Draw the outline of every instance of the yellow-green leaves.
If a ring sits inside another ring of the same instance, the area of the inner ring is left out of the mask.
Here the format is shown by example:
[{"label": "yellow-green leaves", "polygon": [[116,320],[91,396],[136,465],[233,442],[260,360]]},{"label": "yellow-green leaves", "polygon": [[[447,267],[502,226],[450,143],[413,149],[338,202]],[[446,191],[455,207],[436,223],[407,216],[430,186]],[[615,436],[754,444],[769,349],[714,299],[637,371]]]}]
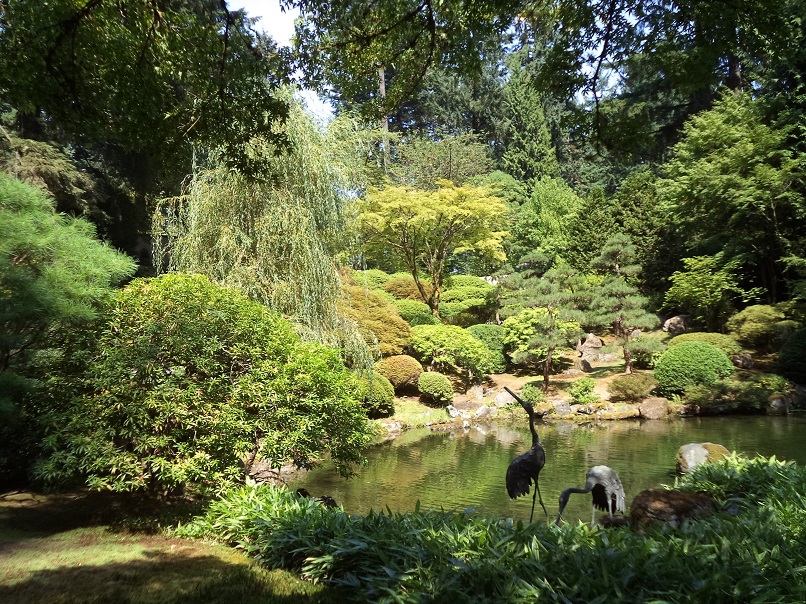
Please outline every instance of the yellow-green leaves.
[{"label": "yellow-green leaves", "polygon": [[459,187],[448,181],[440,181],[436,192],[392,186],[370,191],[361,205],[361,228],[369,256],[390,252],[403,261],[419,286],[421,272],[425,273],[433,285],[433,292],[428,292],[425,287],[420,288],[423,299],[434,311],[438,306],[448,259],[452,254],[471,253],[493,261],[503,262],[505,258],[502,242],[507,233],[504,229],[508,209],[504,202],[482,187],[466,186]]}]

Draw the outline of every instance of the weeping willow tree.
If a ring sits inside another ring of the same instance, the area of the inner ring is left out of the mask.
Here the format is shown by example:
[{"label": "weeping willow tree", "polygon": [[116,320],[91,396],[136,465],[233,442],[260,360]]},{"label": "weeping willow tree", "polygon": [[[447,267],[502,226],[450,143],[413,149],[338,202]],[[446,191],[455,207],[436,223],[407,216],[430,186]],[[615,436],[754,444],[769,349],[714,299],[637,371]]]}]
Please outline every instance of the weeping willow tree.
[{"label": "weeping willow tree", "polygon": [[324,134],[299,105],[295,105],[281,128],[290,145],[282,149],[264,140],[254,138],[247,152],[259,159],[257,173],[246,175],[235,171],[213,153],[197,168],[180,196],[161,200],[154,214],[155,256],[158,270],[203,274],[219,284],[237,289],[286,316],[297,324],[304,337],[339,347],[344,351],[345,362],[352,366],[369,367],[373,356],[353,323],[339,314],[336,305],[341,290],[334,258],[343,245],[348,215],[348,200],[361,186],[363,175],[358,155],[344,148],[344,124],[336,122],[332,135]]}]

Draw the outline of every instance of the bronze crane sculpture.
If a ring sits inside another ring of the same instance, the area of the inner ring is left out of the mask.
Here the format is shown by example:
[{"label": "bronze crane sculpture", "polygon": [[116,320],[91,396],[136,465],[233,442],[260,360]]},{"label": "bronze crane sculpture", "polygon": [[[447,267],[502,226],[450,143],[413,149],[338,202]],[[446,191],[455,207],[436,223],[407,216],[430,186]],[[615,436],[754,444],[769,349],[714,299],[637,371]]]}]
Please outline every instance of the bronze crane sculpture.
[{"label": "bronze crane sculpture", "polygon": [[548,515],[540,493],[538,480],[539,474],[545,463],[545,452],[534,425],[535,412],[531,403],[523,400],[508,388],[504,387],[507,392],[515,398],[526,411],[529,417],[529,425],[532,436],[532,446],[529,450],[515,458],[509,465],[506,475],[506,485],[509,496],[513,499],[529,493],[531,483],[534,483],[534,492],[530,518],[530,523],[532,521],[536,502],[538,499],[548,519]]},{"label": "bronze crane sculpture", "polygon": [[592,515],[591,526],[594,525],[596,508],[608,512],[611,518],[614,511],[625,512],[625,493],[619,476],[612,468],[602,465],[593,466],[587,473],[585,487],[581,488],[572,487],[564,490],[561,494],[559,500],[559,512],[555,523],[560,524],[562,513],[572,493],[592,493]]}]

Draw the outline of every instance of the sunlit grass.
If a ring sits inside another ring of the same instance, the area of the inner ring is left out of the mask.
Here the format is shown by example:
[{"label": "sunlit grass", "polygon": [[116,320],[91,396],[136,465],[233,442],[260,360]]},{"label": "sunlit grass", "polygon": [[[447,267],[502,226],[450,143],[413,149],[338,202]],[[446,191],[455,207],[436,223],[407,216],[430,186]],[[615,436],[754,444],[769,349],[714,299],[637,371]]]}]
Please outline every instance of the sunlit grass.
[{"label": "sunlit grass", "polygon": [[[269,602],[339,602],[336,590],[301,580],[289,571],[263,569],[236,550],[189,540],[113,531],[107,524],[97,524],[84,514],[78,505],[65,504],[64,513],[54,525],[53,515],[61,512],[44,499],[20,505],[18,501],[0,500],[0,600],[5,604],[43,602],[50,604],[66,604],[92,601],[162,603]],[[70,514],[74,514],[73,523],[80,528],[65,528],[71,524]]]},{"label": "sunlit grass", "polygon": [[426,406],[415,399],[407,398],[396,398],[394,404],[395,412],[391,419],[400,423],[409,428],[414,428],[425,427],[429,422],[433,423],[447,420],[449,417],[444,408],[437,409]]}]

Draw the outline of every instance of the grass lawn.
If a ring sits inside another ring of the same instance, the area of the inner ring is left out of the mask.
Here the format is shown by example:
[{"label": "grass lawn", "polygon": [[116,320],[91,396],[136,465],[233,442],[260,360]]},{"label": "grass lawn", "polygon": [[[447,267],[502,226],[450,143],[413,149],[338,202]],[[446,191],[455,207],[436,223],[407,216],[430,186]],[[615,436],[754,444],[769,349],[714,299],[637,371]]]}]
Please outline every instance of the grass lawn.
[{"label": "grass lawn", "polygon": [[336,590],[302,581],[290,572],[264,570],[233,549],[192,541],[164,537],[160,531],[134,532],[120,522],[126,505],[125,499],[104,494],[76,495],[35,495],[28,493],[0,494],[0,603],[42,603],[53,604],[87,602],[200,603],[324,603],[345,601]]}]

